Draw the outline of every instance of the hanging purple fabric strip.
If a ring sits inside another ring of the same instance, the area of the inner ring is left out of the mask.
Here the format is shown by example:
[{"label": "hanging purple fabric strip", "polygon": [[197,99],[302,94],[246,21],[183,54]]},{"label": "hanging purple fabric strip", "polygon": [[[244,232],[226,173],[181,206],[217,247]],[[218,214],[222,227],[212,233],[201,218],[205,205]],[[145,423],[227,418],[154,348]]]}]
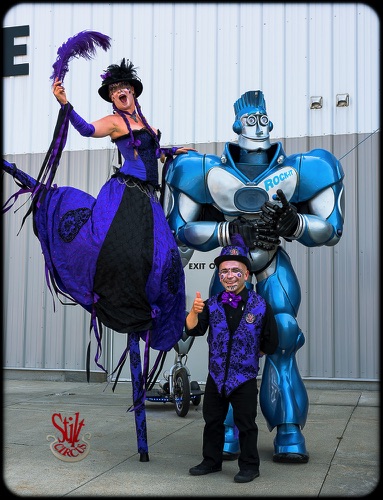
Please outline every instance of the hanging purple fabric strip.
[{"label": "hanging purple fabric strip", "polygon": [[95,357],[95,361],[96,365],[106,373],[107,373],[107,371],[102,364],[99,363],[99,359],[101,356],[102,351],[101,336],[99,333],[97,323],[97,318],[95,308],[93,304],[91,316],[92,318],[92,325],[95,335],[97,342],[97,349]]},{"label": "hanging purple fabric strip", "polygon": [[162,363],[162,361],[166,355],[166,351],[160,351],[158,354],[154,364],[148,375],[146,382],[146,390],[151,390],[154,385],[156,381],[155,377],[156,373],[155,373],[157,369],[160,362]]},{"label": "hanging purple fabric strip", "polygon": [[144,360],[143,371],[143,376],[144,388],[145,394],[144,392],[144,397],[146,397],[147,381],[148,377],[149,363],[150,343],[150,333],[149,329],[146,333],[145,340]]},{"label": "hanging purple fabric strip", "polygon": [[49,189],[51,186],[58,167],[61,156],[66,143],[69,124],[69,114],[72,108],[69,102],[62,108],[60,108],[56,125],[52,141],[41,168],[37,179],[37,183],[34,189],[33,195],[37,209],[40,206],[39,197],[40,192],[45,192],[41,189],[45,182],[45,188]]},{"label": "hanging purple fabric strip", "polygon": [[47,286],[51,294],[53,303],[53,310],[55,313],[55,304],[53,292],[51,286],[50,274],[49,269],[46,262],[45,263],[45,277]]},{"label": "hanging purple fabric strip", "polygon": [[128,351],[128,345],[125,349],[118,362],[116,368],[112,371],[111,376],[115,374],[116,372],[120,367],[123,363],[125,363],[127,357]]},{"label": "hanging purple fabric strip", "polygon": [[[5,203],[2,208],[2,214],[5,214],[8,210],[12,208],[12,207],[18,199],[19,195],[24,194],[28,192],[32,193],[32,189],[28,188],[22,188],[11,196]],[[14,201],[8,206],[7,206],[11,201],[12,200]]]},{"label": "hanging purple fabric strip", "polygon": [[69,123],[69,114],[68,109],[64,110],[65,114],[64,119],[58,131],[58,135],[55,140],[52,152],[47,165],[46,172],[44,177],[48,176],[47,177],[46,188],[48,189],[50,188],[56,172],[62,152],[64,148],[66,143]]}]

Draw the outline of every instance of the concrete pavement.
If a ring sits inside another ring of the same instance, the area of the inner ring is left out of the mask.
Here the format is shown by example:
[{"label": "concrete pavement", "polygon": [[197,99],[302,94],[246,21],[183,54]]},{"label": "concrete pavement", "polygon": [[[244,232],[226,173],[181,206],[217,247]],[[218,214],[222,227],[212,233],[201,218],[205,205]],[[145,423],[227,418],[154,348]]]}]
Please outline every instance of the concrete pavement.
[{"label": "concrete pavement", "polygon": [[[140,462],[137,455],[134,413],[126,411],[131,404],[131,383],[121,381],[113,394],[112,384],[76,381],[34,380],[12,379],[3,379],[3,475],[4,489],[17,496],[82,497],[102,496],[149,497],[316,497],[337,496],[352,497],[365,496],[374,492],[380,480],[380,414],[378,390],[372,390],[347,388],[347,383],[341,388],[317,388],[307,385],[310,404],[307,422],[303,431],[311,460],[306,464],[281,464],[272,462],[274,430],[270,434],[260,410],[258,417],[259,433],[260,477],[249,483],[241,484],[234,483],[233,478],[238,470],[237,462],[224,462],[222,472],[196,477],[188,475],[188,469],[201,461],[203,420],[202,415],[202,403],[198,406],[191,405],[186,417],[178,417],[172,403],[146,402],[149,451],[150,462]],[[53,424],[52,415],[59,414],[69,422],[77,412],[85,425],[79,434],[89,433],[88,455],[78,462],[67,462],[55,457],[50,447],[53,439],[46,439],[50,435],[61,436],[60,431]]]}]

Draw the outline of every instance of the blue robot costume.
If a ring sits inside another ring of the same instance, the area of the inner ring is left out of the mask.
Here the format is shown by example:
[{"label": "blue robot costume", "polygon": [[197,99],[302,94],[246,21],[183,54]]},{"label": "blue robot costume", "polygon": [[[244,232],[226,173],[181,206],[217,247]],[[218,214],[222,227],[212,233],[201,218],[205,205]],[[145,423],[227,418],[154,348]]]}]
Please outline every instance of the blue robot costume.
[{"label": "blue robot costume", "polygon": [[[274,127],[267,114],[263,91],[247,91],[234,103],[235,119],[233,130],[238,136],[238,143],[227,142],[221,157],[201,154],[193,151],[174,159],[167,172],[164,199],[164,208],[168,222],[176,237],[185,265],[187,258],[186,248],[204,252],[231,244],[230,235],[240,233],[249,249],[249,256],[256,282],[256,290],[273,307],[279,331],[279,346],[274,354],[266,356],[260,390],[260,406],[270,431],[276,427],[273,460],[277,462],[306,463],[309,458],[302,430],[306,422],[309,404],[307,393],[296,363],[296,353],[304,344],[305,338],[296,321],[301,299],[300,285],[287,253],[281,245],[281,238],[288,242],[295,240],[307,247],[336,245],[342,236],[344,217],[344,174],[340,163],[329,151],[318,149],[287,156],[280,143],[270,143],[270,131]],[[230,408],[225,423],[226,431],[224,452],[235,453],[239,445]],[[223,289],[215,272],[210,283],[210,295],[216,294]],[[253,287],[250,277],[247,287]]]}]

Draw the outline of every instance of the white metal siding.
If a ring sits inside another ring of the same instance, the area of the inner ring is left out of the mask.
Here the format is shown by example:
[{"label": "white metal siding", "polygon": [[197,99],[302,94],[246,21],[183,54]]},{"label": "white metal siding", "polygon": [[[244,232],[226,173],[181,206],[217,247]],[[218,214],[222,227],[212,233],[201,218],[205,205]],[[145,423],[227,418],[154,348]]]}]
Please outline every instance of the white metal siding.
[{"label": "white metal siding", "polygon": [[[59,46],[75,33],[90,28],[112,37],[112,48],[106,52],[99,48],[94,60],[74,59],[65,80],[68,97],[80,115],[92,121],[111,112],[111,105],[99,98],[97,91],[101,83],[100,75],[109,64],[119,62],[122,57],[130,58],[138,68],[145,88],[139,101],[149,121],[162,130],[164,144],[212,143],[233,140],[233,103],[247,90],[262,89],[266,98],[268,113],[273,117],[275,137],[299,137],[371,132],[379,127],[379,27],[377,14],[365,4],[269,4],[257,3],[211,4],[207,3],[185,4],[148,3],[138,4],[113,3],[109,4],[32,4],[25,3],[14,6],[4,17],[3,26],[30,25],[30,36],[16,41],[28,44],[28,54],[17,58],[17,63],[30,63],[30,75],[4,78],[4,113],[8,121],[4,131],[4,150],[6,154],[39,153],[45,151],[57,118],[58,106],[50,91],[52,67]],[[110,148],[110,139],[87,140],[71,129],[66,147],[68,151]],[[335,103],[337,93],[349,93],[351,106],[337,109]],[[309,110],[310,96],[323,96],[323,109]]]},{"label": "white metal siding", "polygon": [[[28,54],[17,61],[30,63],[30,75],[3,78],[3,156],[36,177],[51,139],[59,107],[51,93],[49,78],[58,47],[72,35],[87,28],[112,36],[112,47],[108,52],[98,51],[93,61],[73,60],[65,80],[69,100],[81,116],[90,121],[110,113],[111,106],[99,98],[100,75],[108,65],[126,57],[133,61],[144,84],[144,91],[139,100],[146,118],[163,132],[162,145],[192,144],[202,153],[221,154],[224,142],[235,140],[233,104],[246,90],[261,89],[265,95],[268,113],[274,124],[272,140],[282,140],[287,155],[323,146],[340,158],[345,171],[346,215],[343,238],[334,248],[307,248],[295,243],[285,244],[303,288],[299,322],[306,337],[306,345],[297,353],[301,374],[306,377],[360,379],[378,379],[379,365],[378,255],[379,231],[379,133],[370,135],[379,128],[379,28],[377,14],[365,4],[267,4],[259,3],[211,4],[113,4],[23,4],[11,8],[3,19],[3,26],[30,25],[30,36],[17,42],[28,44]],[[63,306],[56,299],[56,311],[46,285],[41,251],[29,218],[17,236],[28,203],[14,213],[14,209],[3,216],[4,255],[3,318],[5,338],[4,365],[8,367],[84,369],[90,316],[78,306]],[[72,185],[95,196],[110,174],[116,155],[109,139],[86,139],[70,128],[67,144],[55,180],[58,185]],[[205,263],[205,270],[187,269],[187,298],[189,307],[197,285],[206,295],[211,272],[207,267],[215,255],[195,253],[191,263]],[[205,381],[207,363],[205,338],[195,340],[188,362],[194,380]],[[106,362],[118,359],[126,337],[115,333],[114,341],[105,343]],[[4,201],[18,188],[10,176],[4,175]],[[350,107],[336,108],[335,99],[337,93],[350,93]],[[323,109],[309,110],[309,96],[323,96]],[[15,208],[27,201],[22,197]]]}]

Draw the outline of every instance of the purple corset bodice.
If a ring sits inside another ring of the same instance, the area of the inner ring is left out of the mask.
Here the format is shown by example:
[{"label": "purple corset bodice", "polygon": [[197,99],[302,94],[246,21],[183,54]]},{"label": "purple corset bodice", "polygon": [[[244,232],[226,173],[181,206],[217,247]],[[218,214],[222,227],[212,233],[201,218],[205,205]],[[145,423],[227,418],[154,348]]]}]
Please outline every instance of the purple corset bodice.
[{"label": "purple corset bodice", "polygon": [[[135,177],[143,181],[146,181],[155,186],[158,186],[158,157],[157,146],[154,139],[148,131],[144,128],[139,130],[134,130],[134,143],[129,133],[120,137],[114,141],[125,160],[120,171],[121,173]],[[136,147],[138,155],[135,159],[134,152],[134,146]]]}]

